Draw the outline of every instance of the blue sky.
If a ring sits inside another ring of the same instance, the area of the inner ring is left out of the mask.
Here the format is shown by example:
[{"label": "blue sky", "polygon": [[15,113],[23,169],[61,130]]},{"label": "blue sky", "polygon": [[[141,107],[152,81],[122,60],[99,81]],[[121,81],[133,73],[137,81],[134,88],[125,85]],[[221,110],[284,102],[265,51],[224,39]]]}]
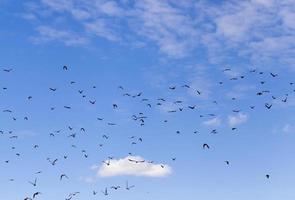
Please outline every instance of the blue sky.
[{"label": "blue sky", "polygon": [[[190,0],[181,2],[172,0],[152,1],[58,0],[18,1],[0,0],[0,51],[1,55],[0,72],[0,130],[4,132],[0,136],[0,199],[23,199],[38,191],[42,193],[34,199],[65,199],[70,193],[81,192],[71,199],[167,199],[172,200],[201,198],[207,200],[249,199],[290,200],[295,198],[293,186],[295,162],[293,158],[295,125],[293,117],[295,109],[294,83],[295,55],[295,9],[293,0],[211,1],[196,1]],[[141,111],[146,118],[143,126],[132,119],[132,115],[140,116]],[[126,180],[135,187],[128,191],[124,188]],[[132,163],[127,159],[146,160],[142,163]],[[59,159],[54,167],[47,159]],[[113,157],[109,167],[101,162],[108,162],[108,156]],[[70,179],[58,180],[64,172]],[[33,187],[28,181],[33,181],[37,177],[37,186]],[[107,187],[110,195],[105,196],[101,193]],[[122,96],[126,93],[133,95],[143,93],[136,97]],[[118,191],[110,188],[117,185],[122,186]],[[265,103],[273,104],[271,109],[266,109]],[[211,149],[203,149],[204,142],[209,145]],[[9,108],[13,113],[1,112]],[[256,93],[269,90],[260,96]],[[64,65],[68,65],[68,71],[63,70]],[[14,69],[7,73],[2,69]],[[83,90],[84,98],[77,90]],[[55,93],[48,88],[57,88]],[[77,133],[75,138],[67,136]],[[114,109],[112,104],[117,104],[118,108]],[[216,128],[217,134],[210,133]],[[93,106],[89,101],[97,101]],[[71,111],[63,106],[71,106]],[[98,190],[97,196],[91,193]],[[269,73],[278,74],[276,78]],[[186,83],[190,88],[182,87]],[[187,107],[195,105],[197,109]],[[227,159],[231,164],[225,165]],[[38,143],[39,148],[33,148]]]}]

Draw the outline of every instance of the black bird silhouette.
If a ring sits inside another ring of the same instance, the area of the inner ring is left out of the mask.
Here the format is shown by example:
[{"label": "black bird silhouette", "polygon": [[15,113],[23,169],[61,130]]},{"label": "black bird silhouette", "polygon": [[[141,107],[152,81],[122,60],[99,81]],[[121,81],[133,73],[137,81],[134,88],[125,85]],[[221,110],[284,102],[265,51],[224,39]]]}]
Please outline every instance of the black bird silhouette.
[{"label": "black bird silhouette", "polygon": [[123,90],[125,89],[121,86],[118,86],[119,89]]},{"label": "black bird silhouette", "polygon": [[181,87],[183,87],[190,88],[190,86],[186,84]]},{"label": "black bird silhouette", "polygon": [[91,104],[95,104],[96,103],[95,99],[94,101],[89,100],[89,101]]},{"label": "black bird silhouette", "polygon": [[34,182],[28,181],[29,183],[35,187],[36,187],[37,183],[37,179],[35,178]]},{"label": "black bird silhouette", "polygon": [[126,190],[131,190],[129,189],[136,187],[133,185],[130,186],[128,183],[128,181],[126,181]]},{"label": "black bird silhouette", "polygon": [[272,104],[265,103],[265,107],[268,109],[270,109],[272,106]]},{"label": "black bird silhouette", "polygon": [[107,189],[106,187],[104,191],[100,191],[106,196],[109,194]]},{"label": "black bird silhouette", "polygon": [[192,106],[188,106],[188,108],[193,109],[195,109],[196,105]]},{"label": "black bird silhouette", "polygon": [[56,91],[58,89],[56,88],[48,88],[52,91]]},{"label": "black bird silhouette", "polygon": [[208,144],[204,143],[203,145],[203,149],[208,148],[206,149],[210,149],[210,146]]},{"label": "black bird silhouette", "polygon": [[60,180],[62,180],[64,178],[69,179],[67,175],[65,174],[61,174],[60,176]]},{"label": "black bird silhouette", "polygon": [[12,71],[14,69],[3,69],[4,72],[8,72],[8,73]]},{"label": "black bird silhouette", "polygon": [[42,194],[40,193],[42,192],[35,192],[33,195],[33,199],[38,195]]},{"label": "black bird silhouette", "polygon": [[120,187],[121,186],[111,186],[111,189],[118,190]]},{"label": "black bird silhouette", "polygon": [[101,161],[108,166],[110,165],[110,160],[106,161]]},{"label": "black bird silhouette", "polygon": [[289,97],[285,97],[285,99],[282,99],[282,102],[286,103],[288,98]]},{"label": "black bird silhouette", "polygon": [[277,74],[271,73],[269,74],[273,77],[277,77],[279,75]]}]

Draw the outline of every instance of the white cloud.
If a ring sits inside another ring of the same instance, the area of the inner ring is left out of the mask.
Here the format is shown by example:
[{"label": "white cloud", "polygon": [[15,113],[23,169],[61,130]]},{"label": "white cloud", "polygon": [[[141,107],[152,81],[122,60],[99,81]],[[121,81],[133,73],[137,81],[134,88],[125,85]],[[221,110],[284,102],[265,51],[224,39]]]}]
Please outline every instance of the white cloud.
[{"label": "white cloud", "polygon": [[172,169],[167,165],[161,164],[157,164],[149,163],[148,161],[144,162],[137,163],[129,161],[129,159],[139,161],[145,160],[145,159],[139,156],[128,156],[126,157],[121,159],[115,160],[117,159],[110,160],[110,165],[103,164],[100,166],[94,166],[93,165],[92,170],[97,170],[97,176],[102,177],[120,176],[124,175],[129,176],[137,176],[156,177],[163,177],[168,175],[172,173]]},{"label": "white cloud", "polygon": [[230,127],[235,127],[237,125],[247,122],[248,118],[248,116],[246,114],[240,113],[236,115],[232,115],[228,116],[228,122]]},{"label": "white cloud", "polygon": [[204,125],[209,126],[219,126],[221,123],[221,119],[218,117],[214,117],[216,118],[213,118],[203,122]]}]

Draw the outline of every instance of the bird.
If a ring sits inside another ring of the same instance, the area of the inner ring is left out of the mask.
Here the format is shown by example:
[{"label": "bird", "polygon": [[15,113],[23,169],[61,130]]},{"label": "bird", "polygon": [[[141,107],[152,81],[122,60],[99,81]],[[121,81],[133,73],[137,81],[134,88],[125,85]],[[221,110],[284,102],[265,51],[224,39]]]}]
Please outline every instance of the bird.
[{"label": "bird", "polygon": [[69,179],[67,175],[65,174],[61,174],[60,177],[60,181],[64,178]]},{"label": "bird", "polygon": [[55,92],[57,89],[58,88],[49,88],[51,91]]},{"label": "bird", "polygon": [[204,143],[203,145],[203,149],[207,149],[205,148],[210,149],[210,146],[208,144]]},{"label": "bird", "polygon": [[271,73],[269,74],[273,77],[277,77],[279,75],[277,74]]},{"label": "bird", "polygon": [[3,69],[3,71],[8,73],[12,71],[14,69]]},{"label": "bird", "polygon": [[121,186],[111,186],[111,189],[118,190],[120,187]]},{"label": "bird", "polygon": [[196,105],[192,106],[188,106],[188,108],[193,109],[197,108],[196,107]]},{"label": "bird", "polygon": [[106,187],[105,190],[101,191],[106,197],[108,195],[108,191]]},{"label": "bird", "polygon": [[89,100],[89,101],[91,104],[95,104],[96,103],[95,99],[94,101]]},{"label": "bird", "polygon": [[129,189],[136,187],[133,185],[130,186],[128,183],[128,181],[126,181],[126,188],[125,186],[126,190],[131,190]]},{"label": "bird", "polygon": [[28,181],[29,183],[35,187],[36,187],[37,183],[37,179],[35,178],[34,182]]},{"label": "bird", "polygon": [[272,104],[266,103],[265,102],[265,106],[268,110],[269,109],[272,107]]},{"label": "bird", "polygon": [[68,70],[68,66],[64,65],[63,68],[63,70],[67,71]]},{"label": "bird", "polygon": [[110,160],[106,161],[101,161],[108,166],[110,165]]},{"label": "bird", "polygon": [[33,199],[38,195],[42,194],[40,193],[42,192],[35,192],[33,195]]}]

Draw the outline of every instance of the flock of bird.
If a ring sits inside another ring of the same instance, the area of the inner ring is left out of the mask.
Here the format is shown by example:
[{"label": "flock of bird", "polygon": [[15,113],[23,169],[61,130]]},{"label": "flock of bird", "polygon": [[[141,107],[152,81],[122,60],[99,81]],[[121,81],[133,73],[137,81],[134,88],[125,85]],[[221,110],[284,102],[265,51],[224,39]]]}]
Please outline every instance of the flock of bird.
[{"label": "flock of bird", "polygon": [[[275,81],[280,78],[278,74],[270,72],[264,72],[254,69],[253,69],[242,75],[234,75],[227,79],[222,81],[217,81],[216,85],[221,87],[229,82],[234,82],[241,81],[249,76],[258,75],[260,89],[253,94],[253,97],[265,96],[266,98],[262,105],[248,105],[248,109],[254,111],[258,106],[262,107],[268,111],[274,108],[275,101],[279,101],[282,103],[287,103],[290,93],[295,91],[292,87],[295,84],[291,81],[288,88],[289,92],[279,96],[262,86],[267,84],[264,78],[269,77]],[[167,104],[167,102],[171,103],[173,106],[163,109],[166,112],[171,114],[168,115],[174,115],[179,112],[194,111],[199,111],[199,105],[195,104],[188,104],[183,100],[176,99],[172,101],[165,97],[148,98],[143,91],[135,93],[130,92],[123,86],[119,86],[116,90],[118,92],[125,98],[136,99],[138,103],[146,108],[143,109],[156,109]],[[100,190],[92,190],[88,193],[95,195],[100,194],[106,196],[110,195],[111,191],[114,190],[124,189],[128,191],[135,187],[135,185],[129,184],[127,180],[124,185],[113,185]],[[171,85],[167,87],[167,91],[171,92],[175,92],[178,90],[191,90],[194,95],[202,97],[204,92],[199,88],[195,88],[191,85],[186,83],[182,85]],[[136,123],[140,129],[140,127],[144,127],[150,118],[145,112],[139,112],[131,115],[130,120]],[[14,108],[6,108],[6,105],[1,105],[5,117],[14,121],[22,120],[29,121],[31,116],[16,117]],[[75,139],[79,132],[85,133],[88,127],[80,127],[78,133],[73,126],[67,125],[66,129],[70,132],[67,136],[69,138]],[[0,136],[5,137],[10,140],[17,139],[20,137],[12,131],[6,130],[0,130]],[[56,157],[52,158],[45,158],[50,166],[56,166],[62,159],[67,161],[68,155],[65,155],[60,158]],[[25,200],[39,199],[43,194],[41,187],[40,190],[35,192],[29,196],[22,198]],[[128,136],[132,145],[144,142],[144,136]],[[100,116],[93,120],[105,123],[106,126],[121,126],[118,123],[110,121],[105,122],[106,118]],[[39,178],[34,178],[23,184],[30,184],[33,188],[38,188]],[[199,118],[212,117],[210,118],[217,117],[219,113],[208,113],[206,114],[198,113]],[[62,129],[50,132],[47,137],[52,138],[58,136],[62,133]],[[64,199],[69,200],[79,196],[80,192],[76,191],[67,195]],[[108,158],[102,161],[102,164],[108,166],[112,165],[113,156],[109,156]],[[129,162],[137,164],[145,163],[146,162],[153,163],[153,161],[129,159]],[[60,181],[70,180],[70,177],[65,173],[56,175],[58,176]],[[248,111],[244,109],[228,108],[231,112],[236,114]],[[115,111],[121,107],[120,102],[112,103],[109,106]],[[13,75],[15,69],[2,69],[2,75],[11,74]],[[204,151],[213,148],[209,143],[203,143],[201,147]],[[86,91],[81,89],[76,92],[83,98],[87,99]],[[60,90],[56,87],[50,87],[46,89],[52,93],[58,93]],[[95,105],[98,101],[95,99],[88,99],[86,102],[90,105]],[[72,69],[68,66],[62,66],[60,70],[64,71],[65,74]],[[89,156],[86,150],[82,148],[81,152],[86,160]],[[34,101],[34,95],[32,94],[27,94],[27,101]],[[224,68],[221,73],[227,74],[231,72],[232,68]],[[68,110],[72,110],[74,106],[68,105],[62,105],[63,109]],[[48,108],[48,112],[54,112],[59,104]],[[218,130],[214,128],[208,131],[211,134],[219,134]],[[110,140],[110,136],[107,134],[103,134],[101,139]],[[210,101],[212,105],[218,106],[220,102],[216,100]],[[11,89],[7,87],[1,87],[1,89],[5,96],[5,91]],[[230,101],[238,101],[238,97],[232,96]],[[32,148],[37,150],[39,148],[39,144],[34,144]],[[224,161],[225,165],[230,165],[231,161],[225,159]],[[37,176],[42,173],[42,169],[40,169],[34,174]],[[270,174],[264,174],[266,179],[270,179]],[[77,81],[70,81],[69,85],[74,85]],[[231,127],[231,131],[236,131],[238,127]],[[4,161],[8,166],[10,163],[10,159]],[[16,153],[16,157],[22,157],[21,153]],[[103,148],[104,144],[100,143],[98,147]],[[167,123],[168,119],[163,119],[163,123]],[[181,134],[181,131],[177,130],[175,134]],[[17,146],[12,146],[11,149],[16,150]],[[171,158],[171,160],[176,162],[176,157]],[[8,180],[12,182],[16,179],[12,178]],[[199,133],[196,129],[193,133],[197,134]],[[133,153],[129,151],[128,155],[133,155]],[[76,144],[71,147],[77,148]],[[95,89],[96,85],[91,87]],[[162,165],[160,166],[163,168],[166,166]]]}]

